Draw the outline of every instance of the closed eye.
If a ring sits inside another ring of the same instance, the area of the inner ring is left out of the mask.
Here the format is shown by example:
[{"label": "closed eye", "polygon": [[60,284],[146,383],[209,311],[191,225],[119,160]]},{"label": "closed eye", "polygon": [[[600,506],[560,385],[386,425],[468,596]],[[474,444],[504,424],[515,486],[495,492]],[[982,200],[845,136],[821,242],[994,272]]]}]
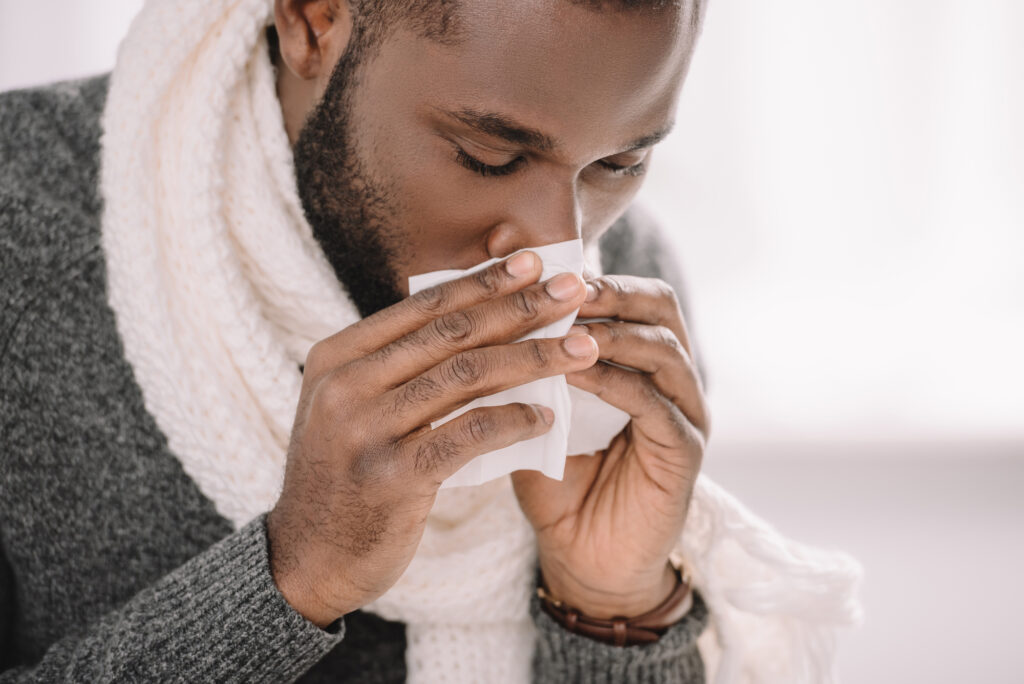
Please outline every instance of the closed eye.
[{"label": "closed eye", "polygon": [[[456,159],[459,164],[471,171],[483,177],[497,177],[510,175],[518,170],[526,161],[525,157],[519,156],[504,165],[490,165],[472,156],[459,146],[454,146]],[[596,164],[614,175],[633,177],[642,176],[646,171],[646,165],[644,161],[629,165],[621,165],[605,160],[599,160]]]},{"label": "closed eye", "polygon": [[605,160],[601,160],[596,163],[616,175],[629,176],[642,176],[646,171],[646,164],[642,161],[632,165],[625,166],[612,163]]},{"label": "closed eye", "polygon": [[456,146],[456,161],[466,168],[484,177],[497,176],[504,176],[513,173],[525,163],[525,158],[520,156],[505,164],[500,166],[489,165],[471,156],[462,149]]}]

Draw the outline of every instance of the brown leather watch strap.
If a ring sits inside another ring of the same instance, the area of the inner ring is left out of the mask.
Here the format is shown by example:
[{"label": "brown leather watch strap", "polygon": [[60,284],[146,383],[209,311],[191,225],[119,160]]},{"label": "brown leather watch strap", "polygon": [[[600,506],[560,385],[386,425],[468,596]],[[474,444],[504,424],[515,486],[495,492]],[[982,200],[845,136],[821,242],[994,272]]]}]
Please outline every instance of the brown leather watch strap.
[{"label": "brown leather watch strap", "polygon": [[692,603],[690,578],[681,567],[674,564],[678,579],[676,587],[663,602],[650,611],[634,618],[617,617],[602,619],[589,617],[551,596],[540,586],[537,590],[543,610],[568,631],[617,646],[625,646],[652,643],[688,613]]}]

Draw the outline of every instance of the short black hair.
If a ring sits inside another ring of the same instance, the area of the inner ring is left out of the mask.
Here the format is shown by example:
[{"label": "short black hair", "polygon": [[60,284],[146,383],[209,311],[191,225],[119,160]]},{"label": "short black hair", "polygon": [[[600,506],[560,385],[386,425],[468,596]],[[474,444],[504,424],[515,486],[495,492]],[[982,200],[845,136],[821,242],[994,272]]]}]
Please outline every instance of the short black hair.
[{"label": "short black hair", "polygon": [[[356,34],[354,38],[358,48],[370,49],[380,44],[394,28],[399,26],[409,28],[421,35],[444,44],[458,43],[460,27],[458,11],[467,0],[348,0],[354,14]],[[686,12],[686,19],[692,28],[699,30],[708,0],[564,0],[597,11],[626,11],[659,10],[671,7],[678,8]]]},{"label": "short black hair", "polygon": [[354,15],[355,33],[353,37],[359,46],[365,48],[377,46],[397,27],[409,28],[418,34],[444,44],[457,43],[459,31],[458,10],[462,4],[462,0],[348,0]]}]

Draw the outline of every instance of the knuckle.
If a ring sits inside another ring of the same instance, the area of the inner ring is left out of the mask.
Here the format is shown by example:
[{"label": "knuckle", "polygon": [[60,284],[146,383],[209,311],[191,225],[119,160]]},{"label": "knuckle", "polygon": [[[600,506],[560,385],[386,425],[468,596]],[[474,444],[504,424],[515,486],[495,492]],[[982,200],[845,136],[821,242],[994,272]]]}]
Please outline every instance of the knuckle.
[{"label": "knuckle", "polygon": [[429,401],[437,397],[440,392],[440,388],[435,380],[429,377],[424,376],[420,376],[407,382],[397,394],[396,407],[396,413],[401,413],[405,408]]},{"label": "knuckle", "polygon": [[480,443],[485,441],[493,434],[497,427],[496,421],[492,412],[486,411],[473,411],[466,415],[463,429],[467,440],[471,443]]},{"label": "knuckle", "polygon": [[484,269],[472,275],[473,282],[482,293],[488,296],[492,296],[498,293],[501,289],[504,279],[502,274],[506,272],[503,265],[499,264],[498,266]]},{"label": "knuckle", "polygon": [[308,351],[306,358],[306,364],[308,365],[315,362],[325,355],[326,343],[326,339],[321,339],[313,344]]},{"label": "knuckle", "polygon": [[655,334],[655,341],[663,345],[670,347],[674,352],[679,353],[685,351],[683,346],[673,331],[665,326],[657,326]]},{"label": "knuckle", "polygon": [[345,409],[351,401],[351,386],[340,373],[332,373],[320,381],[316,392],[320,405],[330,412],[337,412]]},{"label": "knuckle", "polygon": [[455,450],[455,446],[450,439],[442,435],[438,435],[431,439],[427,440],[417,445],[413,455],[413,469],[415,473],[423,475],[434,473],[442,467],[452,456]]},{"label": "knuckle", "polygon": [[452,357],[447,364],[447,374],[452,383],[465,386],[475,386],[482,378],[486,369],[486,360],[477,352],[466,352]]},{"label": "knuckle", "polygon": [[519,422],[528,429],[531,428],[540,421],[537,410],[525,403],[517,404]]},{"label": "knuckle", "polygon": [[542,340],[536,339],[526,341],[526,351],[536,367],[540,368],[544,368],[548,366],[550,362],[550,356],[546,345]]},{"label": "knuckle", "polygon": [[532,294],[528,292],[520,290],[512,294],[510,298],[510,302],[514,311],[518,318],[529,320],[536,318],[539,314],[540,308],[535,289]]},{"label": "knuckle", "polygon": [[323,365],[328,355],[327,349],[328,345],[326,339],[315,342],[307,354],[304,365],[304,372],[312,376],[316,376]]},{"label": "knuckle", "polygon": [[660,278],[653,278],[652,280],[657,295],[662,298],[668,300],[674,304],[678,303],[677,293],[673,287],[666,281]]},{"label": "knuckle", "polygon": [[409,298],[410,305],[415,308],[418,313],[428,316],[436,316],[442,313],[449,298],[448,289],[445,284],[441,284],[421,291]]},{"label": "knuckle", "polygon": [[432,325],[437,338],[447,345],[454,345],[464,341],[471,334],[473,326],[469,315],[461,310],[443,315],[433,321]]},{"label": "knuckle", "polygon": [[601,287],[609,291],[616,297],[621,297],[627,293],[628,289],[625,283],[620,277],[614,276],[603,276],[597,280],[601,283]]},{"label": "knuckle", "polygon": [[393,445],[380,442],[370,441],[350,463],[348,471],[350,481],[356,486],[389,481],[399,475],[398,460],[395,456]]}]

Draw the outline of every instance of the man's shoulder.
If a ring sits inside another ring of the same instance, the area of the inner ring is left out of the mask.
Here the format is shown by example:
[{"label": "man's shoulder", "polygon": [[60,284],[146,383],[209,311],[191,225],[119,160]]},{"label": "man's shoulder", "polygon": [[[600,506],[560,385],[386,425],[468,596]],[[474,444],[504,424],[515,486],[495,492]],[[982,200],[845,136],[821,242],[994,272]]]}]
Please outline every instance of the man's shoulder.
[{"label": "man's shoulder", "polygon": [[30,302],[38,300],[43,290],[57,288],[83,261],[99,255],[99,218],[102,206],[98,189],[100,142],[100,120],[106,97],[108,77],[98,77],[35,88],[0,93],[0,305],[0,342],[11,332],[8,325],[20,319]]},{"label": "man's shoulder", "polygon": [[18,151],[28,145],[40,143],[51,144],[63,139],[67,142],[98,136],[100,118],[106,99],[109,82],[109,73],[98,76],[0,92],[0,144],[5,152],[13,152],[16,158],[22,158]]},{"label": "man's shoulder", "polygon": [[6,194],[44,195],[58,201],[78,201],[88,203],[95,199],[95,184],[99,160],[100,120],[106,99],[109,76],[101,76],[92,78],[0,93],[0,186]]}]

